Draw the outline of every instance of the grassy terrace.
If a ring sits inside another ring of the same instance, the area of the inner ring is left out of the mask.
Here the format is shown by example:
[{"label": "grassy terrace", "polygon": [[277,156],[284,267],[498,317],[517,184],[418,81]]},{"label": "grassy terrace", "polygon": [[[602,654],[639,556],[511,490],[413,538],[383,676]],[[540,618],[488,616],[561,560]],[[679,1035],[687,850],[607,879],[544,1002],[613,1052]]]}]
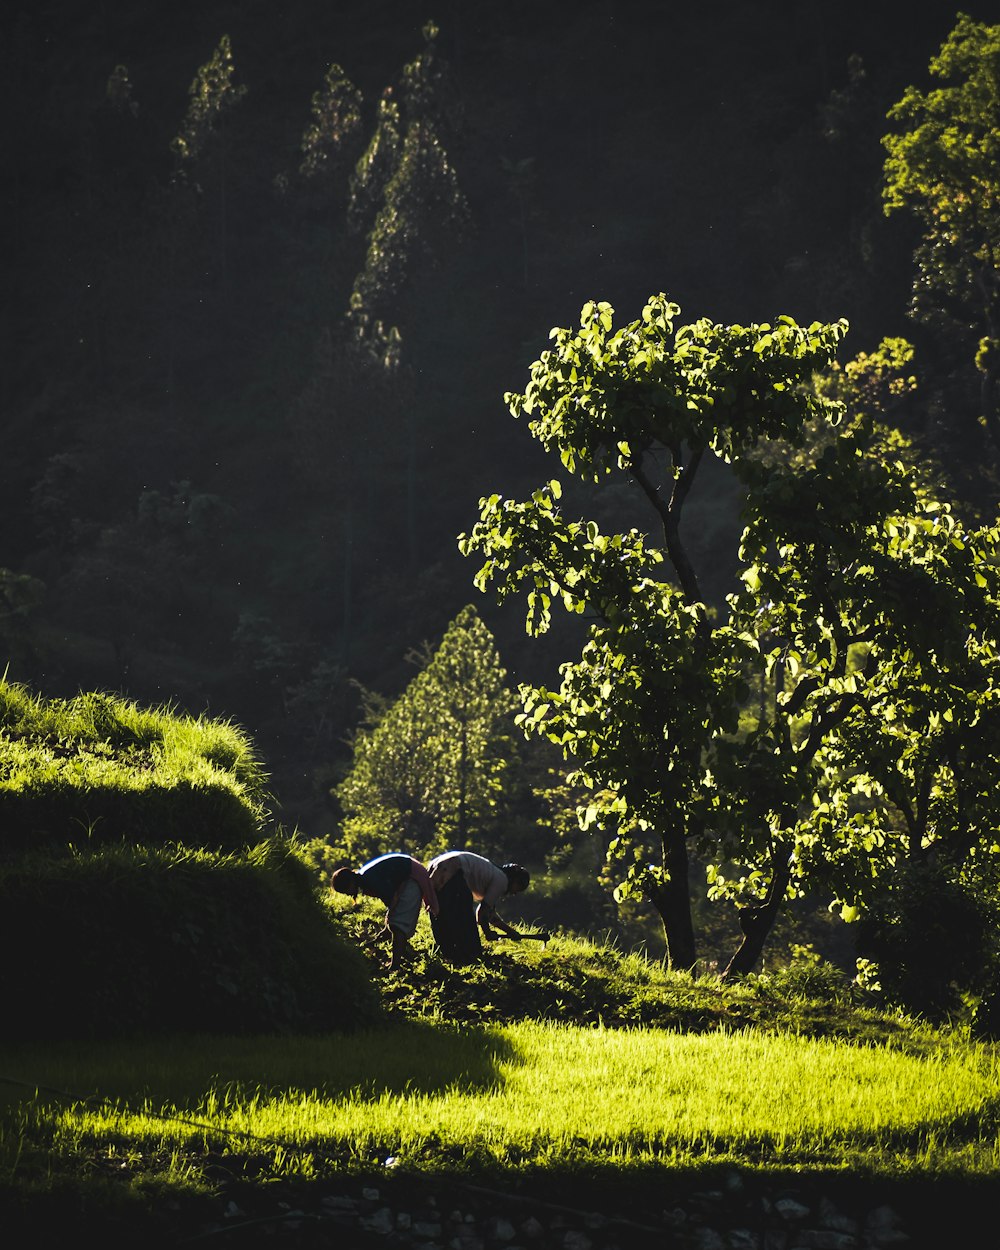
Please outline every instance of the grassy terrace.
[{"label": "grassy terrace", "polygon": [[148,709],[114,696],[85,691],[70,699],[46,699],[15,683],[0,680],[0,849],[5,853],[71,844],[89,846],[124,841],[162,843],[173,839],[184,841],[192,829],[204,829],[216,846],[235,847],[252,840],[267,815],[264,771],[245,732],[229,722],[180,714],[168,708]]}]

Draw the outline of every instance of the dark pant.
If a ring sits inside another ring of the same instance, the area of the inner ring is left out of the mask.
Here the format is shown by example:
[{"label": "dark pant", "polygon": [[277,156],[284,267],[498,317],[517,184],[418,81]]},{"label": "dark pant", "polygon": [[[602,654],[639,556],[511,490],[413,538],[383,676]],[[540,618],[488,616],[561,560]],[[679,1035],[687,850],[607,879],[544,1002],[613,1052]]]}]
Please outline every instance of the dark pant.
[{"label": "dark pant", "polygon": [[472,964],[482,957],[482,943],[475,915],[475,905],[473,897],[462,872],[458,871],[437,893],[439,905],[439,915],[431,918],[432,932],[443,958],[457,965]]}]

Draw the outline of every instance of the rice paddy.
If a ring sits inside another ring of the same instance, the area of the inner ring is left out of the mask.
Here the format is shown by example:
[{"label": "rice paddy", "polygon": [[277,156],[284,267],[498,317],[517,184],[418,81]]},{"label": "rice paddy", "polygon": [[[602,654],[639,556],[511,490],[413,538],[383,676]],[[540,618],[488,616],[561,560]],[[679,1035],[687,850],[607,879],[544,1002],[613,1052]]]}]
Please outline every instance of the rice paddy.
[{"label": "rice paddy", "polygon": [[[565,1168],[599,1161],[620,1167],[732,1162],[761,1167],[883,1167],[888,1171],[995,1170],[1000,1159],[1000,1066],[993,1049],[964,1044],[921,1055],[833,1040],[743,1032],[698,1034],[647,1029],[619,1030],[527,1021],[492,1029],[406,1023],[360,1036],[295,1039],[187,1039],[165,1061],[163,1045],[81,1049],[57,1071],[63,1087],[84,1093],[71,1102],[25,1085],[7,1108],[4,1154],[12,1165],[12,1133],[47,1138],[58,1153],[99,1149],[105,1156],[190,1158],[209,1151],[256,1157],[279,1175],[315,1176],[330,1168],[398,1167],[419,1170],[447,1166]],[[4,1071],[44,1066],[48,1057],[37,1048],[30,1054],[0,1052]]]}]

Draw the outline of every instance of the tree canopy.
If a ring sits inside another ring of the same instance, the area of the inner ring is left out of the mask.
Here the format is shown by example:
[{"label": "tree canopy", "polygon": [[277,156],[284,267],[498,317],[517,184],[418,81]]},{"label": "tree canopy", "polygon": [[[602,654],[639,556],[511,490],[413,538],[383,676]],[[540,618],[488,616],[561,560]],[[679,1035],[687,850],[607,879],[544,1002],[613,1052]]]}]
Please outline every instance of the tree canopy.
[{"label": "tree canopy", "polygon": [[960,12],[953,29],[929,65],[930,75],[941,84],[925,92],[911,85],[887,114],[895,128],[882,139],[886,152],[883,195],[886,214],[906,209],[918,219],[922,234],[915,254],[912,311],[915,318],[931,326],[964,355],[967,366],[975,361],[981,380],[979,417],[989,431],[994,460],[1000,444],[997,379],[1000,374],[1000,199],[996,193],[1000,163],[1000,25],[988,25]]},{"label": "tree canopy", "polygon": [[[845,407],[812,377],[830,367],[847,325],[797,325],[789,316],[743,328],[700,321],[674,328],[679,309],[661,294],[650,298],[640,318],[616,330],[608,304],[588,302],[578,331],[555,329],[554,346],[535,362],[525,393],[507,395],[513,416],[529,415],[531,432],[575,475],[601,485],[620,473],[652,508],[651,528],[603,535],[595,522],[564,517],[556,479],[524,502],[485,497],[477,525],[459,540],[463,553],[482,559],[475,583],[501,597],[526,592],[528,632],[547,631],[554,603],[589,618],[588,634],[579,659],[563,664],[559,690],[522,686],[524,728],[559,743],[594,796],[581,818],[605,826],[611,854],[625,860],[620,893],[642,891],[661,914],[671,963],[690,968],[696,960],[688,875],[690,849],[709,859],[710,893],[740,902],[743,937],[727,971],[750,972],[784,901],[817,886],[835,890],[831,865],[850,861],[855,877],[840,876],[836,897],[862,907],[871,897],[861,882],[877,873],[868,846],[882,836],[862,805],[829,806],[847,741],[863,746],[862,716],[893,722],[892,692],[950,677],[958,691],[984,676],[977,657],[993,650],[995,532],[966,533],[906,464],[869,453],[874,438],[870,420],[836,432]],[[719,615],[704,602],[681,528],[683,511],[707,452],[728,464],[746,489],[739,586]],[[827,431],[816,454],[785,458],[764,455],[772,439],[806,452],[818,426]],[[751,696],[773,681],[773,703]]]}]

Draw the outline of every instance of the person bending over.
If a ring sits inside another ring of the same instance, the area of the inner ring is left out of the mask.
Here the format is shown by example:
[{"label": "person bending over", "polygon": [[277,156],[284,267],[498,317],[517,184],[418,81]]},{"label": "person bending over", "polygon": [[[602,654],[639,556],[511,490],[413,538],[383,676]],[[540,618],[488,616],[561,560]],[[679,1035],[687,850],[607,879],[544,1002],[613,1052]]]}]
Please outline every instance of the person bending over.
[{"label": "person bending over", "polygon": [[433,918],[437,916],[439,908],[438,899],[427,869],[420,861],[404,853],[388,853],[366,863],[358,871],[344,867],[335,871],[331,878],[331,887],[337,892],[353,896],[361,894],[380,899],[387,907],[385,927],[391,936],[390,970],[398,969],[409,950],[423,903]]},{"label": "person bending over", "polygon": [[530,884],[530,873],[520,864],[508,863],[498,867],[481,855],[466,851],[450,851],[436,857],[428,866],[429,876],[438,898],[439,912],[431,918],[432,933],[443,957],[455,964],[471,964],[482,957],[481,934],[491,941],[496,928],[518,941],[522,935],[498,915],[496,907],[502,897],[523,892]]}]

